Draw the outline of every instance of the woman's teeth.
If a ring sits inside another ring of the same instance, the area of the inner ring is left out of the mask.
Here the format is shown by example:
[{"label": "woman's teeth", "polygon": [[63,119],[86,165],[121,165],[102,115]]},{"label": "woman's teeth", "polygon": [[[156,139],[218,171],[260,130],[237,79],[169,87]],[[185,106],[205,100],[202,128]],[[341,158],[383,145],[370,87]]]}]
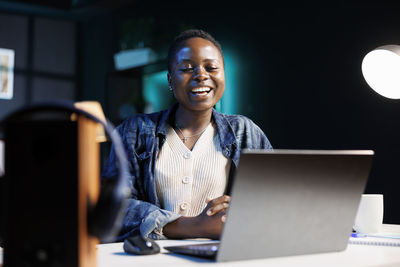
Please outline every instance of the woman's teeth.
[{"label": "woman's teeth", "polygon": [[211,90],[209,87],[203,87],[199,88],[196,88],[191,91],[193,94],[202,95],[208,94]]}]

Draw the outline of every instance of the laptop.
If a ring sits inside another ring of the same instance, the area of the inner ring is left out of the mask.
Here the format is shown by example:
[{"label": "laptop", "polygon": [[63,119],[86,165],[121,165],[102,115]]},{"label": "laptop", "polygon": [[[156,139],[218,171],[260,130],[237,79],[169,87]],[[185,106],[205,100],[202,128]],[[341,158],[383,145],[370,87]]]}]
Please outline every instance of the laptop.
[{"label": "laptop", "polygon": [[353,151],[291,150],[244,150],[240,158],[240,162],[233,179],[230,205],[227,213],[227,217],[220,241],[207,244],[203,244],[163,247],[171,252],[214,259],[218,262],[254,259],[340,251],[346,249],[356,215],[361,196],[364,191],[372,162],[374,152],[369,150]]}]

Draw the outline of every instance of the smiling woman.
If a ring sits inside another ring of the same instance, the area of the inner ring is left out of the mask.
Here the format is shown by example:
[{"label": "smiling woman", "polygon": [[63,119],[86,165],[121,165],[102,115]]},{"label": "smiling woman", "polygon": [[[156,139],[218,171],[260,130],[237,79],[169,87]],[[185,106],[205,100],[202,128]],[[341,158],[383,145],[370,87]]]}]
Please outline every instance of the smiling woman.
[{"label": "smiling woman", "polygon": [[211,41],[198,37],[194,37],[182,42],[181,49],[177,51],[175,58],[171,59],[172,67],[168,75],[168,80],[175,97],[180,104],[176,113],[176,126],[179,130],[182,125],[184,129],[179,131],[184,141],[186,136],[191,136],[190,143],[184,142],[189,149],[192,149],[199,136],[193,134],[206,128],[210,121],[212,109],[221,98],[225,89],[225,78],[222,54]]},{"label": "smiling woman", "polygon": [[[170,88],[177,102],[170,109],[155,113],[135,115],[124,122],[117,128],[125,144],[131,166],[130,172],[132,192],[119,238],[121,240],[136,234],[156,239],[175,238],[194,238],[198,237],[219,239],[226,216],[226,212],[231,198],[225,194],[230,175],[237,166],[241,149],[273,149],[263,131],[249,119],[240,115],[226,115],[218,112],[213,108],[221,98],[225,89],[224,58],[220,44],[209,34],[201,30],[189,30],[180,34],[171,45],[168,55],[168,72],[167,77]],[[116,174],[115,156],[112,149],[103,174],[103,180],[113,179]]]}]

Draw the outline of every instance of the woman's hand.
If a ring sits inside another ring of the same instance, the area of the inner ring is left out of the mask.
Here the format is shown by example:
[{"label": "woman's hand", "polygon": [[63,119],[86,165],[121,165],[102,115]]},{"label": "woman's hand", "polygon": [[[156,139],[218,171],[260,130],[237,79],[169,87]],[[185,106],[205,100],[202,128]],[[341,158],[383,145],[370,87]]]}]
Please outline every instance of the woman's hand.
[{"label": "woman's hand", "polygon": [[226,195],[213,199],[207,199],[207,205],[202,212],[198,216],[194,217],[185,217],[183,216],[178,219],[177,220],[166,225],[163,230],[164,234],[169,238],[202,238],[219,239],[223,229],[223,225],[226,219],[226,209],[229,207],[230,197]]},{"label": "woman's hand", "polygon": [[[225,195],[215,199],[207,198],[206,203],[208,204],[206,208],[204,209],[207,209],[206,213],[208,216],[212,216],[220,212],[225,212],[228,207],[229,207],[230,197],[231,196]],[[224,223],[226,219],[226,215],[223,215],[221,218],[221,219]],[[207,207],[211,205],[211,207]]]},{"label": "woman's hand", "polygon": [[230,197],[226,195],[213,199],[207,199],[207,205],[201,214],[198,215],[197,218],[199,221],[199,226],[202,233],[202,237],[214,239],[219,239],[223,229],[223,225],[226,219],[226,211],[229,206]]}]

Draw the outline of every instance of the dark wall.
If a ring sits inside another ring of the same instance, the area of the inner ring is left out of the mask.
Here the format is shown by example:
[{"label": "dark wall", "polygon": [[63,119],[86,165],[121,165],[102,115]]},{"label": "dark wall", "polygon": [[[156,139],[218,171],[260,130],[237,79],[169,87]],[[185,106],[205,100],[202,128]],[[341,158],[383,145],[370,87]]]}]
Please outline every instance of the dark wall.
[{"label": "dark wall", "polygon": [[14,49],[15,53],[14,84],[13,99],[0,99],[0,120],[13,111],[25,105],[44,101],[57,100],[75,100],[78,94],[76,56],[76,22],[74,21],[52,17],[12,12],[8,13],[7,10],[0,9],[0,48]]}]

